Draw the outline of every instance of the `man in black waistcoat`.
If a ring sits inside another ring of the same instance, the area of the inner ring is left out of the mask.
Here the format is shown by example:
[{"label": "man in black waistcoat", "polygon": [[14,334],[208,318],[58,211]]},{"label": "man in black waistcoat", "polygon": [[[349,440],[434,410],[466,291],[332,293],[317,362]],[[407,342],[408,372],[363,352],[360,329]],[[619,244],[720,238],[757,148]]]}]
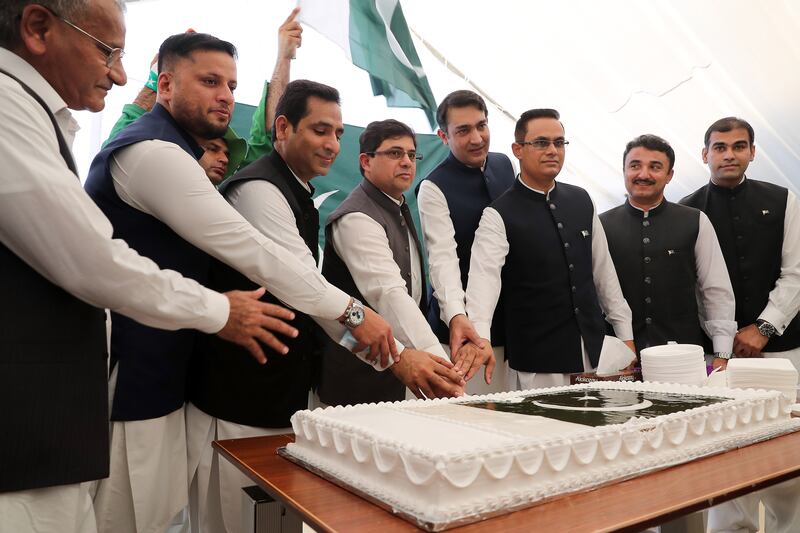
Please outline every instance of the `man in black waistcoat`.
[{"label": "man in black waistcoat", "polygon": [[[502,303],[498,304],[492,322],[491,343],[481,341],[466,315],[465,304],[465,293],[470,262],[470,251],[483,209],[509,188],[514,183],[514,172],[511,162],[505,154],[490,151],[490,133],[487,107],[481,96],[469,90],[458,90],[446,96],[437,108],[438,135],[450,150],[449,156],[418,185],[418,206],[429,264],[430,282],[427,314],[428,320],[441,343],[448,346],[457,368],[464,367],[469,392],[474,393],[496,391],[502,386],[502,380],[495,380],[493,388],[470,380],[484,359],[494,358],[503,361],[504,333]],[[488,352],[494,346],[494,352],[476,360],[465,360],[458,353],[463,343],[469,341],[483,345]]]},{"label": "man in black waistcoat", "polygon": [[[796,368],[800,368],[800,320],[797,316],[800,300],[800,225],[796,195],[784,187],[747,178],[745,174],[756,153],[753,128],[747,121],[733,116],[715,121],[705,133],[702,156],[710,171],[710,182],[682,200],[682,204],[700,209],[707,214],[718,236],[736,299],[736,319],[739,329],[734,340],[734,355],[740,357],[781,357],[790,359]],[[794,480],[726,503],[709,510],[709,531],[754,530],[758,529],[758,501],[762,501],[767,509],[766,531],[800,531],[800,503],[797,498],[800,485]]]},{"label": "man in black waistcoat", "polygon": [[[433,373],[431,381],[410,389],[419,397],[439,396],[439,388],[452,395],[462,392],[463,379],[454,370],[438,340],[425,319],[426,293],[421,246],[415,226],[403,194],[412,185],[416,171],[417,152],[415,135],[408,126],[394,119],[370,123],[360,136],[360,169],[364,179],[329,216],[325,228],[326,241],[323,273],[329,281],[359,298],[389,320],[398,339],[407,346],[433,354],[430,364]],[[406,386],[389,373],[373,373],[363,365],[353,364],[346,350],[329,342],[324,353],[319,390],[320,400],[326,404],[339,405],[371,402],[404,400]]]},{"label": "man in black waistcoat", "polygon": [[194,328],[245,343],[253,342],[252,319],[270,308],[251,295],[215,293],[173,271],[160,270],[151,260],[141,257],[122,240],[112,238],[112,225],[82,189],[71,152],[76,122],[68,109],[101,111],[108,90],[127,81],[120,59],[126,38],[122,4],[113,0],[90,0],[86,2],[37,2],[14,0],[0,3],[0,150],[5,169],[0,175],[0,378],[0,403],[3,407],[4,434],[0,442],[0,530],[18,532],[73,533],[97,530],[89,488],[90,482],[107,476],[109,468],[107,361],[105,307],[155,327],[171,329]]},{"label": "man in black waistcoat", "polygon": [[674,175],[675,152],[667,141],[654,135],[642,135],[627,143],[623,156],[624,183],[629,196],[625,203],[600,215],[623,293],[633,312],[633,332],[637,350],[673,342],[704,345],[704,329],[713,342],[714,366],[724,366],[731,355],[736,330],[734,297],[723,256],[713,227],[705,214],[696,209],[666,201],[663,191]]},{"label": "man in black waistcoat", "polygon": [[[288,418],[296,411],[308,407],[308,396],[318,364],[318,346],[323,335],[339,341],[347,330],[335,321],[314,319],[298,311],[292,324],[300,331],[298,337],[286,341],[291,351],[285,355],[269,351],[266,365],[259,366],[244,351],[229,343],[207,336],[201,339],[193,358],[189,384],[189,404],[186,409],[190,469],[199,464],[194,482],[200,502],[193,502],[201,529],[220,532],[240,530],[239,488],[251,484],[231,463],[216,461],[211,445],[212,440],[292,432]],[[242,169],[222,184],[219,191],[254,227],[283,246],[306,264],[316,268],[319,256],[319,215],[313,201],[313,178],[327,174],[339,151],[339,139],[343,131],[338,90],[306,79],[289,83],[275,110],[274,133],[274,151]],[[410,346],[402,351],[400,362],[383,372],[378,372],[343,349],[344,365],[351,362],[369,375],[386,375],[402,387],[428,387],[426,380],[434,377],[435,363]],[[212,265],[210,286],[246,289],[254,285],[247,278],[216,260]],[[359,384],[348,381],[341,385],[351,389]],[[271,294],[269,301],[277,301]]]},{"label": "man in black waistcoat", "polygon": [[597,367],[605,333],[604,315],[619,337],[634,351],[630,309],[622,295],[603,231],[591,199],[583,188],[555,181],[564,163],[566,141],[559,113],[552,109],[534,109],[523,113],[516,125],[512,150],[520,162],[520,175],[511,188],[484,210],[474,241],[466,296],[467,313],[481,336],[488,339],[496,302],[501,295],[504,299],[505,335],[505,355],[508,362],[507,389],[512,390],[569,384],[569,373],[588,371]]}]

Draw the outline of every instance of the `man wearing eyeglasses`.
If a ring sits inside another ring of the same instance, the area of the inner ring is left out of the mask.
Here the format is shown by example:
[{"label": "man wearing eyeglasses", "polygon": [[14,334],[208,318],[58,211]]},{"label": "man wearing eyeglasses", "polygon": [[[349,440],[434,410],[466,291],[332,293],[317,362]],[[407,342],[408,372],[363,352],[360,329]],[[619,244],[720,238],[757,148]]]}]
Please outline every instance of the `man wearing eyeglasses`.
[{"label": "man wearing eyeglasses", "polygon": [[[412,185],[416,172],[416,162],[423,157],[416,150],[416,136],[408,126],[395,120],[371,122],[359,137],[360,149],[359,162],[363,180],[328,217],[325,228],[326,238],[323,273],[329,281],[354,295],[387,318],[399,340],[404,344],[432,355],[424,371],[430,378],[411,390],[417,397],[434,397],[446,390],[450,395],[461,393],[464,382],[451,368],[447,355],[425,319],[426,295],[421,246],[408,206],[403,195]],[[388,373],[376,373],[357,365],[353,366],[340,346],[328,346],[323,357],[318,398],[324,403],[334,405],[401,400],[405,398],[405,385]]]},{"label": "man wearing eyeglasses", "polygon": [[[10,0],[0,3],[0,154],[6,168],[0,175],[0,401],[3,406],[5,432],[0,444],[0,529],[11,531],[64,532],[93,532],[97,529],[87,482],[107,476],[109,467],[106,332],[104,307],[151,326],[175,330],[193,328],[220,335],[247,346],[269,334],[264,328],[290,333],[292,329],[273,317],[290,318],[288,310],[256,301],[260,292],[219,294],[137,255],[123,240],[112,239],[112,225],[81,188],[70,149],[77,127],[68,109],[100,111],[109,88],[127,82],[121,59],[125,33],[121,1],[37,2]],[[275,348],[281,344],[272,336]]]},{"label": "man wearing eyeglasses", "polygon": [[[625,203],[600,215],[623,293],[633,312],[633,331],[637,350],[670,342],[704,345],[704,329],[713,341],[714,366],[724,366],[731,355],[736,330],[734,297],[724,258],[712,225],[706,215],[698,210],[669,202],[664,197],[664,191],[674,174],[675,152],[664,139],[653,135],[642,135],[627,143],[623,156],[624,183],[629,196]],[[697,316],[705,318],[702,324]]]},{"label": "man wearing eyeglasses", "polygon": [[605,332],[603,312],[619,338],[634,351],[630,308],[623,298],[601,225],[590,197],[583,188],[555,181],[564,165],[566,142],[559,113],[552,109],[534,109],[523,113],[516,125],[513,152],[520,163],[520,173],[512,188],[491,204],[484,212],[475,237],[466,296],[467,313],[481,336],[488,338],[496,303],[501,295],[505,298],[505,355],[509,365],[506,382],[507,390],[569,385],[569,374],[591,370],[597,366]]},{"label": "man wearing eyeglasses", "polygon": [[[438,135],[451,151],[448,157],[431,172],[418,186],[418,208],[428,256],[431,290],[429,295],[427,319],[442,344],[448,345],[458,368],[464,367],[471,393],[497,391],[503,380],[496,381],[494,386],[490,388],[491,375],[484,372],[485,385],[477,381],[469,381],[484,360],[503,359],[504,332],[501,302],[495,312],[490,343],[479,338],[466,314],[465,305],[465,292],[470,262],[470,251],[483,209],[514,184],[514,172],[511,162],[505,154],[490,151],[490,133],[487,108],[482,96],[467,90],[458,90],[446,96],[437,108]],[[467,356],[469,352],[459,353],[465,342],[483,344],[483,357]]]}]

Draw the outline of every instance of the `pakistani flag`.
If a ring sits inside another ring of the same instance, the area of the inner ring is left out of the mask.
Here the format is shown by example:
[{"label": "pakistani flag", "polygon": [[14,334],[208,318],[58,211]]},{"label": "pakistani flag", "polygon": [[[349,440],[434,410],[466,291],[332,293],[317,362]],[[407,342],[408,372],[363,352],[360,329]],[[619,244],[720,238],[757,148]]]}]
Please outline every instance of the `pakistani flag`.
[{"label": "pakistani flag", "polygon": [[436,104],[429,84],[414,46],[399,0],[298,0],[301,10],[298,20],[310,26],[340,46],[355,65],[369,72],[374,95],[384,95],[390,107],[417,107],[425,111],[432,129],[436,127],[435,116]]}]

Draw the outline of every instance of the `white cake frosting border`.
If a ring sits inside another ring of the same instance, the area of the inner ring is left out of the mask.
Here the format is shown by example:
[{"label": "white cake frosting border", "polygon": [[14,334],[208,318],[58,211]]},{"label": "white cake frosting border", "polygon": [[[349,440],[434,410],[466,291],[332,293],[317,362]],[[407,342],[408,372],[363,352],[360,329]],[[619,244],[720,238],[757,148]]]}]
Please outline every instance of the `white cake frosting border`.
[{"label": "white cake frosting border", "polygon": [[[412,484],[421,488],[441,478],[454,487],[467,488],[483,473],[494,479],[504,479],[513,469],[534,477],[543,466],[560,473],[573,457],[580,465],[591,465],[597,459],[611,461],[626,453],[626,460],[596,468],[588,475],[578,472],[547,483],[533,491],[512,488],[500,495],[487,495],[478,502],[459,502],[422,509],[401,494],[372,485],[369,480],[354,476],[337,461],[333,461],[298,444],[288,444],[287,453],[425,524],[430,523],[435,530],[474,515],[489,515],[501,510],[517,509],[559,494],[585,489],[761,440],[796,429],[800,423],[789,419],[791,405],[779,392],[700,387],[674,384],[627,382],[608,382],[448,399],[420,400],[377,404],[393,409],[426,405],[461,403],[473,401],[501,401],[526,395],[585,389],[625,390],[681,393],[728,398],[724,401],[650,419],[636,417],[623,424],[594,428],[569,436],[523,437],[509,433],[505,435],[516,439],[512,443],[484,446],[465,452],[438,453],[385,439],[376,431],[363,429],[325,416],[340,410],[365,410],[369,405],[342,406],[298,412],[291,419],[298,443],[307,441],[335,451],[339,457],[350,456],[358,463],[386,474],[399,467]],[[681,447],[688,437],[704,435],[707,429],[712,433],[700,443]],[[447,421],[478,429],[485,429],[466,422]],[[416,411],[414,416],[433,417]],[[645,446],[650,453],[638,455]]]}]

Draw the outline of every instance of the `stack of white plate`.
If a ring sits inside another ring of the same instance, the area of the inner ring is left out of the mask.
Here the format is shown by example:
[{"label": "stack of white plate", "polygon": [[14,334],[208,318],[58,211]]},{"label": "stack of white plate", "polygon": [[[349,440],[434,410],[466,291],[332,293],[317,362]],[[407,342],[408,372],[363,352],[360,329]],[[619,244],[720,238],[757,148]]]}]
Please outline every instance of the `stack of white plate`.
[{"label": "stack of white plate", "polygon": [[706,366],[703,347],[697,345],[685,344],[669,344],[642,349],[640,355],[643,378],[646,381],[655,381],[669,383],[677,383],[702,386],[707,378]]},{"label": "stack of white plate", "polygon": [[790,360],[783,358],[734,358],[729,361],[727,367],[727,383],[730,388],[748,388],[778,390],[787,396],[792,402],[796,402],[798,373]]}]

